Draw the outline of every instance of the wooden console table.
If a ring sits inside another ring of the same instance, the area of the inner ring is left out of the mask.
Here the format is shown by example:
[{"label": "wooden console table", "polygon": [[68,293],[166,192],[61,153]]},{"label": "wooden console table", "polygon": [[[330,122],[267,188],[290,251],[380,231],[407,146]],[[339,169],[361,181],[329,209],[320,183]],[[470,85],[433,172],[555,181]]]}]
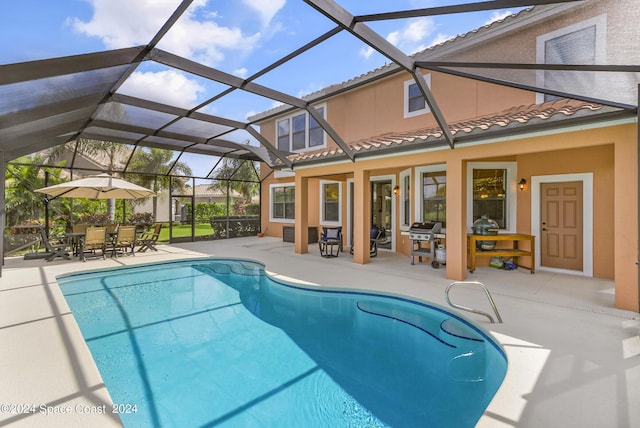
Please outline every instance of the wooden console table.
[{"label": "wooden console table", "polygon": [[[531,235],[521,234],[478,235],[472,234],[468,234],[469,271],[473,273],[476,266],[476,258],[484,256],[490,257],[492,256],[513,257],[514,261],[516,265],[530,270],[531,274],[535,274],[535,237]],[[496,248],[492,250],[484,250],[476,248],[476,241],[513,241],[512,248]],[[518,264],[520,256],[526,256],[531,257],[531,266],[525,266]],[[519,241],[528,241],[530,244],[529,250],[519,249]]]}]

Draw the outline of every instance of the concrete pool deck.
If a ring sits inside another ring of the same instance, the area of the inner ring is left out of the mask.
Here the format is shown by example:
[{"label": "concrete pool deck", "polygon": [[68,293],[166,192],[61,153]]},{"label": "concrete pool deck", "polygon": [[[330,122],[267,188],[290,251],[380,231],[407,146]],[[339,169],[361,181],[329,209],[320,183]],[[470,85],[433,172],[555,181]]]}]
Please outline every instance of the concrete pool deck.
[{"label": "concrete pool deck", "polygon": [[[72,315],[55,281],[57,275],[78,271],[204,256],[251,258],[264,263],[271,274],[285,279],[327,286],[370,290],[409,296],[445,305],[444,290],[451,281],[446,279],[444,269],[432,269],[428,263],[410,265],[408,258],[381,251],[368,265],[355,265],[347,252],[337,258],[326,259],[319,256],[316,246],[311,245],[309,254],[294,254],[293,245],[274,238],[241,238],[232,240],[160,245],[158,252],[141,253],[133,257],[82,262],[61,260],[48,263],[43,260],[6,259],[0,286],[0,426],[49,427],[99,427],[120,426],[120,419],[111,412],[111,400]],[[640,314],[613,308],[613,281],[537,271],[533,276],[527,270],[505,271],[480,267],[466,280],[477,280],[489,287],[503,320],[503,324],[491,324],[485,317],[462,313],[492,333],[505,349],[509,359],[509,368],[504,382],[477,427],[640,427]],[[488,302],[479,289],[460,287],[450,293],[453,302],[491,312]]]}]

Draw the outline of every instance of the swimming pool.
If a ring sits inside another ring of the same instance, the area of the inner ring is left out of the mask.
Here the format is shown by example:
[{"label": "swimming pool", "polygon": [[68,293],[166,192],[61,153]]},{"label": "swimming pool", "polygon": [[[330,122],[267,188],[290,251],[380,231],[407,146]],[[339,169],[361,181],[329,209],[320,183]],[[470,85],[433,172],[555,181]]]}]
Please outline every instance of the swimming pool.
[{"label": "swimming pool", "polygon": [[495,393],[506,374],[506,355],[484,330],[438,306],[419,303],[400,298],[336,290],[311,290],[273,280],[265,273],[263,264],[246,260],[194,259],[183,261],[61,276],[57,280],[85,339],[114,403],[129,408],[120,415],[126,427],[213,426],[236,427],[357,427],[474,426]]}]

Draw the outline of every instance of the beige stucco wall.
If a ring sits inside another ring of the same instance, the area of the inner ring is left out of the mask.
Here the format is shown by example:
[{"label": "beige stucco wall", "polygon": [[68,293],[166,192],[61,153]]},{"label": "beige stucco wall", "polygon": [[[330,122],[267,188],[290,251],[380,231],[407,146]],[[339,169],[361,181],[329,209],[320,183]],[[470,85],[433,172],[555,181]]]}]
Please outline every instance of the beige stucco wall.
[{"label": "beige stucco wall", "polygon": [[[319,202],[318,179],[330,177],[343,181],[343,224],[346,228],[346,178],[355,178],[355,200],[364,204],[367,184],[358,182],[374,175],[394,174],[398,183],[400,171],[418,166],[446,163],[447,170],[447,277],[458,280],[466,278],[466,164],[472,161],[512,161],[518,164],[518,176],[532,183],[532,177],[576,173],[593,173],[593,276],[614,279],[616,284],[616,307],[638,311],[637,246],[638,226],[637,209],[638,181],[637,124],[630,123],[598,128],[567,129],[560,133],[549,132],[471,146],[458,145],[454,150],[446,149],[416,152],[390,157],[344,161],[296,170],[296,180],[310,187],[304,198],[305,225],[318,225]],[[607,31],[622,35],[628,43],[611,38],[606,50],[608,64],[626,64],[630,58],[637,58],[640,28],[623,24],[640,19],[640,10],[634,0],[613,0],[609,2],[591,2],[573,9],[570,15],[545,19],[540,26],[526,26],[486,43],[441,59],[489,62],[494,61],[536,63],[536,36],[597,16],[606,15]],[[407,72],[398,74],[326,100],[327,121],[348,144],[393,132],[402,132],[437,126],[432,114],[403,118],[404,82],[411,78]],[[439,73],[431,72],[431,89],[446,120],[451,123],[494,113],[516,106],[532,104],[537,101],[534,93]],[[532,205],[528,188],[517,196],[517,232],[531,233]],[[269,235],[281,236],[281,223],[269,223],[269,183],[279,182],[263,166],[263,225]],[[399,204],[396,204],[396,251],[409,255],[410,240],[398,232]],[[368,229],[368,216],[363,220],[355,215],[355,243],[365,243]],[[261,132],[270,142],[275,142],[275,120],[261,124]],[[354,261],[365,264],[368,260],[367,255],[356,252]],[[535,84],[535,71],[524,73],[529,79],[520,82]],[[355,206],[355,213],[368,214],[366,207]],[[296,242],[296,251],[305,252],[305,245]]]},{"label": "beige stucco wall", "polygon": [[[343,180],[343,224],[346,229],[346,179],[355,177],[363,171],[367,172],[370,176],[392,174],[398,175],[404,169],[425,165],[447,163],[447,277],[454,279],[466,279],[466,163],[472,161],[516,161],[518,166],[518,177],[527,179],[530,184],[532,176],[593,172],[594,183],[593,272],[594,277],[615,279],[617,303],[620,308],[638,310],[637,272],[635,264],[638,221],[637,216],[637,173],[636,124],[627,124],[602,128],[579,130],[557,134],[536,135],[507,141],[426,152],[420,152],[385,158],[336,163],[298,170],[297,175],[308,178],[309,188],[308,209],[308,225],[318,225],[319,201],[319,178]],[[518,193],[517,214],[517,232],[532,233],[530,189]],[[409,255],[409,242],[407,237],[400,234],[398,224],[400,204],[396,204],[396,251]],[[281,236],[281,224],[268,223],[268,204],[263,204],[263,223],[269,227],[268,235]],[[356,228],[362,222],[355,216]],[[268,201],[268,193],[264,193],[263,200]],[[268,192],[268,184],[262,187]]]}]

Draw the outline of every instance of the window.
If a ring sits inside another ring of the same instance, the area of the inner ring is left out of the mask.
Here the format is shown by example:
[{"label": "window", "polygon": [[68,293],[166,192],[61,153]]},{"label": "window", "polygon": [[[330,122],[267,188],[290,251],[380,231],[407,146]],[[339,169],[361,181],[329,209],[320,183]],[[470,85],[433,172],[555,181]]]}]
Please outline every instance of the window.
[{"label": "window", "polygon": [[515,216],[516,212],[516,187],[516,164],[511,162],[479,162],[468,164],[468,195],[469,199],[467,216],[469,231],[475,220],[479,219],[482,215],[486,215],[497,222],[501,230],[512,232],[516,230]]},{"label": "window", "polygon": [[473,222],[484,215],[491,219],[495,220],[502,230],[506,228],[506,217],[507,213],[506,206],[506,189],[507,175],[505,169],[473,169]]},{"label": "window", "polygon": [[320,184],[321,188],[321,199],[320,204],[321,214],[320,212],[321,223],[325,225],[341,225],[341,186],[340,182],[330,181],[326,181],[322,180]]},{"label": "window", "polygon": [[422,174],[423,202],[423,214],[422,218],[424,222],[441,222],[444,227],[446,220],[446,171],[435,171],[433,172],[426,172]]},{"label": "window", "polygon": [[[589,65],[605,63],[605,51],[606,15],[596,17],[537,37],[537,63],[548,64]],[[592,94],[592,88],[597,87],[596,72],[591,73],[583,72],[579,74],[569,71],[538,71],[537,76],[537,84],[542,87],[567,93]],[[546,94],[539,94],[537,102],[549,101],[558,97]]]},{"label": "window", "polygon": [[286,119],[278,121],[277,126],[277,145],[279,150],[286,152],[290,152],[289,142],[290,136],[289,138],[290,130],[290,119]]},{"label": "window", "polygon": [[419,167],[415,169],[415,189],[416,207],[415,220],[421,222],[441,222],[444,228],[446,223],[446,169],[445,165],[435,165],[431,166]]},{"label": "window", "polygon": [[400,209],[400,226],[401,230],[408,230],[412,223],[411,220],[411,197],[410,190],[411,170],[407,169],[400,173],[400,202],[401,200]]},{"label": "window", "polygon": [[271,185],[271,200],[270,221],[284,221],[288,222],[295,219],[295,186],[287,184],[288,185]]},{"label": "window", "polygon": [[[325,144],[325,132],[318,122],[307,112],[303,112],[277,121],[277,141],[278,149],[287,152],[297,152],[324,146]],[[319,114],[324,117],[325,107],[315,107]]]},{"label": "window", "polygon": [[[309,146],[313,147],[324,146],[324,131],[318,122],[311,116],[309,116]],[[318,108],[318,110],[322,115],[325,108]]]},{"label": "window", "polygon": [[306,113],[295,116],[291,119],[292,127],[292,150],[295,151],[301,150],[305,148],[306,118]]},{"label": "window", "polygon": [[[426,103],[417,83],[413,79],[404,82],[404,117],[406,118],[428,113],[430,112],[430,109]],[[429,88],[431,87],[431,75],[427,73],[424,77]]]}]

